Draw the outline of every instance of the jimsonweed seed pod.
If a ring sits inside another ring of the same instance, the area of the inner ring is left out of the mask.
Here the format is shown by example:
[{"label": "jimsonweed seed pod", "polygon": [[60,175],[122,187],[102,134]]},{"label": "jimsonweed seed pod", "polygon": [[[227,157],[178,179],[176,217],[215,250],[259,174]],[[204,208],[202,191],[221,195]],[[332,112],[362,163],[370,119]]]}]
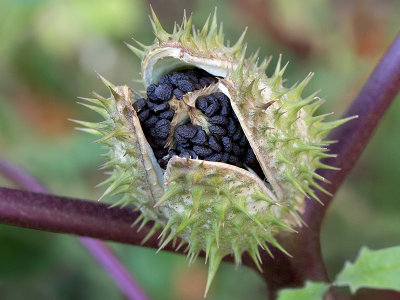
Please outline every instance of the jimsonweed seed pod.
[{"label": "jimsonweed seed pod", "polygon": [[270,58],[259,63],[258,52],[246,57],[246,46],[243,42],[245,31],[233,47],[225,44],[221,25],[218,29],[216,12],[210,22],[210,16],[200,31],[192,27],[192,17],[184,17],[181,26],[175,25],[172,33],[165,32],[153,11],[151,21],[156,39],[152,45],[127,46],[141,59],[141,78],[146,89],[146,96],[126,86],[116,86],[99,76],[112,93],[109,99],[96,94],[94,99],[82,98],[87,101],[84,105],[98,112],[105,120],[99,123],[76,121],[84,126],[82,130],[96,135],[109,149],[104,167],[111,169],[111,176],[102,184],[109,185],[103,196],[122,194],[122,199],[114,205],[130,205],[141,211],[141,228],[150,220],[155,222],[145,241],[161,228],[160,249],[178,238],[182,241],[177,247],[187,244],[187,252],[191,262],[204,250],[209,264],[209,274],[206,288],[207,292],[221,260],[225,255],[233,255],[236,264],[240,264],[242,253],[247,251],[258,267],[260,262],[259,246],[267,251],[269,246],[277,247],[286,253],[273,236],[280,232],[291,231],[302,223],[299,214],[303,212],[305,196],[318,200],[312,188],[328,193],[314,179],[325,180],[314,171],[318,168],[335,169],[320,162],[320,158],[333,156],[325,148],[332,142],[322,139],[331,129],[344,123],[347,119],[323,123],[324,115],[313,115],[322,102],[315,94],[302,98],[302,92],[313,74],[309,74],[303,81],[289,88],[282,86],[286,65],[282,68],[280,57],[272,77],[265,74]]}]

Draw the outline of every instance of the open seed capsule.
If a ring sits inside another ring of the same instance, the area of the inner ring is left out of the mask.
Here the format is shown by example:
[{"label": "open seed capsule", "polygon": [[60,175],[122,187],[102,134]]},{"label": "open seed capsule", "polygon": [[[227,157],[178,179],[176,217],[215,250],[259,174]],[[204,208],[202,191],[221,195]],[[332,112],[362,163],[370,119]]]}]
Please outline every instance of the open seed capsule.
[{"label": "open seed capsule", "polygon": [[126,86],[115,87],[103,78],[103,82],[111,91],[111,98],[106,99],[96,94],[96,99],[85,99],[95,105],[86,105],[102,115],[106,120],[101,123],[78,122],[86,127],[85,131],[98,135],[109,148],[109,160],[104,166],[113,169],[111,177],[104,183],[110,184],[104,195],[123,193],[123,198],[116,205],[132,205],[142,211],[142,226],[149,220],[154,220],[155,224],[148,237],[162,227],[160,250],[177,237],[188,244],[188,253],[191,262],[204,250],[209,261],[209,274],[206,293],[223,256],[233,254],[236,263],[240,265],[242,252],[247,251],[259,266],[259,246],[268,251],[268,244],[284,251],[273,235],[302,225],[299,215],[303,210],[305,197],[316,198],[312,187],[326,192],[314,179],[325,180],[314,171],[318,168],[332,168],[319,162],[320,158],[332,155],[326,153],[329,142],[322,140],[326,133],[348,119],[322,123],[324,116],[312,116],[322,100],[313,95],[302,99],[301,93],[313,74],[308,75],[301,83],[289,88],[282,86],[282,79],[286,66],[282,68],[280,58],[272,77],[265,75],[269,60],[258,63],[257,52],[246,59],[243,34],[233,47],[225,46],[222,29],[217,27],[216,13],[210,23],[209,18],[201,30],[192,29],[191,18],[184,17],[183,23],[170,34],[163,29],[153,11],[152,24],[156,38],[154,44],[146,46],[139,43],[139,48],[127,45],[142,61],[142,77],[147,93],[146,97],[139,95]]}]

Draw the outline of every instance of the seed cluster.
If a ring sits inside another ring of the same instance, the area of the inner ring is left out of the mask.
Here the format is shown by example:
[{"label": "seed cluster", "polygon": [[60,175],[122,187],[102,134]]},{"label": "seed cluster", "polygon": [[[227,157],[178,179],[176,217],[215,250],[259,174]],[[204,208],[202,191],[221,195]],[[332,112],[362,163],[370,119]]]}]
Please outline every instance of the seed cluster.
[{"label": "seed cluster", "polygon": [[177,127],[174,135],[177,142],[176,153],[180,156],[203,159],[204,160],[222,162],[232,164],[241,167],[245,164],[250,166],[257,161],[252,150],[235,114],[232,109],[228,98],[221,91],[207,96],[196,99],[196,106],[202,113],[208,117],[209,127],[209,132],[208,136],[202,127],[188,123]]},{"label": "seed cluster", "polygon": [[137,113],[145,135],[161,167],[165,168],[170,158],[175,155],[183,157],[228,163],[240,167],[248,166],[258,173],[263,174],[254,154],[226,95],[220,92],[214,93],[208,96],[200,97],[196,100],[196,107],[208,118],[209,128],[209,134],[200,126],[189,122],[175,127],[174,134],[176,145],[172,150],[165,149],[166,140],[169,134],[171,121],[175,113],[167,102],[174,96],[180,101],[185,93],[204,88],[217,81],[215,77],[200,69],[191,69],[171,73],[163,76],[158,83],[149,85],[147,91],[147,99],[142,98],[136,101],[133,106]]},{"label": "seed cluster", "polygon": [[148,86],[147,91],[147,96],[149,100],[158,103],[169,100],[173,95],[179,100],[181,100],[184,94],[195,91],[195,90],[199,90],[217,81],[217,79],[209,74],[203,70],[199,69],[189,69],[191,70],[186,70],[174,72],[173,73],[162,76],[158,84],[152,84]]}]

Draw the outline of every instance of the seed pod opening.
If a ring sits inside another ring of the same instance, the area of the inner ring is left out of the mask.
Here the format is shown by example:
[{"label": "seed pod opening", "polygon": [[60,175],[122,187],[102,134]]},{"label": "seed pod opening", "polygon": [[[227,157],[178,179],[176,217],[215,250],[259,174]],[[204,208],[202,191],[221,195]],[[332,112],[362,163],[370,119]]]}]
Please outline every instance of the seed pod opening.
[{"label": "seed pod opening", "polygon": [[248,251],[257,266],[261,263],[258,245],[267,252],[271,246],[284,250],[273,236],[282,231],[294,231],[295,226],[301,226],[300,214],[303,210],[305,197],[316,198],[313,187],[326,192],[314,179],[325,180],[314,171],[318,168],[332,168],[319,162],[319,158],[331,156],[327,151],[328,141],[323,140],[325,133],[349,119],[323,123],[324,116],[312,116],[322,101],[315,94],[302,98],[302,91],[313,75],[308,76],[302,82],[290,88],[284,88],[282,79],[286,66],[282,68],[280,59],[272,76],[268,77],[265,73],[269,60],[258,63],[258,52],[246,57],[246,47],[243,43],[245,31],[234,46],[225,46],[222,26],[218,28],[216,14],[199,30],[192,28],[191,19],[184,17],[181,27],[176,26],[171,34],[165,31],[152,10],[152,23],[156,39],[152,45],[127,46],[141,59],[143,81],[147,95],[140,95],[126,86],[116,87],[102,78],[111,91],[111,98],[106,99],[96,94],[96,99],[86,99],[96,106],[88,106],[103,115],[106,120],[99,124],[78,122],[87,127],[85,131],[98,135],[109,148],[107,167],[112,169],[111,178],[105,182],[110,185],[104,194],[117,193],[125,194],[118,205],[132,205],[142,211],[142,228],[149,219],[156,222],[147,238],[161,228],[160,249],[178,237],[186,244],[191,263],[203,250],[209,263],[209,274],[206,293],[224,255],[233,255],[236,263],[240,265],[242,252]]}]

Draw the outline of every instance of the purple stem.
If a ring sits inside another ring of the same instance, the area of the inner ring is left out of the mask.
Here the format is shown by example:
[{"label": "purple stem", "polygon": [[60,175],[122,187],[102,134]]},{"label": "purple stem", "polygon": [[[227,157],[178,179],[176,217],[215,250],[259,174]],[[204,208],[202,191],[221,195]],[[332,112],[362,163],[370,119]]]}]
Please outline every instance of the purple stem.
[{"label": "purple stem", "polygon": [[[106,244],[96,239],[84,237],[78,237],[79,240],[110,276],[126,297],[131,300],[147,300],[149,299],[128,271],[124,267],[112,251],[108,248]],[[0,159],[0,173],[10,180],[22,187],[33,192],[44,193],[49,193],[49,190],[41,184],[33,177],[25,171],[20,168],[1,158]]]},{"label": "purple stem", "polygon": [[[140,212],[135,212],[130,208],[110,207],[105,204],[96,202],[38,193],[7,188],[0,188],[0,223],[16,226],[58,233],[76,234],[74,235],[93,237],[103,240],[107,240],[134,245],[139,245],[147,233],[148,227],[146,226],[142,231],[138,232],[132,227],[132,223],[140,216]],[[158,248],[158,241],[155,235],[144,245],[154,248]]]},{"label": "purple stem", "polygon": [[79,240],[89,251],[97,260],[107,272],[113,279],[116,284],[128,299],[145,300],[149,299],[144,292],[132,277],[131,275],[124,267],[111,250],[107,247],[105,243],[101,242],[96,239],[85,237],[80,237]]},{"label": "purple stem", "polygon": [[49,193],[49,190],[46,188],[37,180],[25,171],[4,159],[0,158],[0,174],[7,178],[12,182],[13,182],[22,188],[29,190],[33,192],[42,193]]}]

